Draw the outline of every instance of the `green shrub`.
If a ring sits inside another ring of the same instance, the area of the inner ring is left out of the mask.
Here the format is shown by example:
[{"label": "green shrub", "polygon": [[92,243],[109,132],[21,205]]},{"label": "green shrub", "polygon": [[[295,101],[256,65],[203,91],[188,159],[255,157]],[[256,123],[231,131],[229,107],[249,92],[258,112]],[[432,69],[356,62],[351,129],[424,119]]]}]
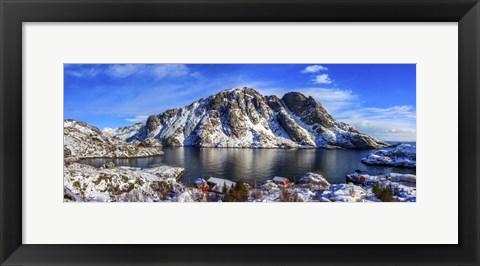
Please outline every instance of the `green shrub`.
[{"label": "green shrub", "polygon": [[398,186],[394,187],[393,195],[398,197],[400,194]]},{"label": "green shrub", "polygon": [[227,187],[225,183],[222,190],[222,191],[224,195],[224,201],[231,202],[243,202],[247,201],[249,194],[249,192],[246,183],[242,181],[244,180],[240,180],[236,182],[235,186],[228,188]]},{"label": "green shrub", "polygon": [[383,202],[389,202],[393,201],[392,187],[390,184],[385,187],[382,187],[380,184],[376,183],[373,186],[372,191],[378,199],[379,199]]}]

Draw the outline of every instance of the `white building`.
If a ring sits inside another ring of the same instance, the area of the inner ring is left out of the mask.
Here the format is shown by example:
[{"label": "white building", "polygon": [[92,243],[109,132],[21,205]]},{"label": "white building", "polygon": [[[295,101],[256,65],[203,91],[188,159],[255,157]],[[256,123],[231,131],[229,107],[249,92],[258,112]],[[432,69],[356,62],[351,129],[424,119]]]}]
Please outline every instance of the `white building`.
[{"label": "white building", "polygon": [[232,181],[225,179],[213,177],[210,177],[207,181],[208,185],[210,186],[210,190],[213,191],[221,193],[223,192],[223,187],[225,186],[228,188],[230,188],[236,185],[236,183]]}]

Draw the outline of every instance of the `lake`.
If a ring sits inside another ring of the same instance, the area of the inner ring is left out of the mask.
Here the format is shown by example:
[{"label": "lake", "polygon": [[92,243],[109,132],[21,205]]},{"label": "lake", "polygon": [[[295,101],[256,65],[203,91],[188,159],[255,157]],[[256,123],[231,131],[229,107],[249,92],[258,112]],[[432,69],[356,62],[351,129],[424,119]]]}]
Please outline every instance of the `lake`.
[{"label": "lake", "polygon": [[369,166],[362,163],[361,159],[376,150],[336,150],[314,149],[258,149],[224,148],[164,147],[164,156],[130,159],[84,159],[79,162],[97,167],[112,161],[118,166],[128,166],[146,168],[157,165],[162,164],[186,168],[186,173],[181,179],[184,183],[191,184],[195,178],[212,176],[234,180],[241,178],[251,184],[258,182],[263,182],[275,176],[283,176],[295,181],[309,171],[320,171],[327,180],[332,183],[344,183],[346,175],[360,169],[372,174],[394,172],[415,174],[416,169],[374,166]]}]

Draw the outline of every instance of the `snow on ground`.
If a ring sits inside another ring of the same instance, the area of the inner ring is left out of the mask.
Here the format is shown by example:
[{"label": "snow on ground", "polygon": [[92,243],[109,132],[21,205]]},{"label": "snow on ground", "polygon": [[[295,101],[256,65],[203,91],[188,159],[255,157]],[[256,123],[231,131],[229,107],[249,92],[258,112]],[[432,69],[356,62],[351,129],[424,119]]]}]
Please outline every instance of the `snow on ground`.
[{"label": "snow on ground", "polygon": [[360,186],[370,191],[372,191],[373,186],[376,185],[384,189],[391,186],[393,197],[393,201],[408,202],[412,202],[416,201],[416,175],[410,174],[406,174],[392,173],[380,175],[371,175],[355,172],[355,173],[347,175],[347,181]]},{"label": "snow on ground", "polygon": [[250,201],[259,202],[356,202],[379,201],[372,193],[359,186],[352,184],[337,184],[331,185],[322,175],[314,173],[307,173],[306,175],[300,178],[298,184],[278,185],[270,181],[268,181],[251,192]]},{"label": "snow on ground", "polygon": [[185,186],[177,181],[184,172],[183,168],[163,166],[148,169],[144,169],[129,167],[116,167],[118,168],[104,167],[96,168],[91,166],[75,163],[67,163],[64,167],[64,197],[65,201],[98,201],[105,202],[128,201],[145,201],[149,202],[156,201],[185,201],[185,196],[182,196],[185,190]]},{"label": "snow on ground", "polygon": [[402,144],[390,150],[379,150],[362,159],[363,163],[371,165],[377,165],[392,166],[403,167],[416,168],[416,147],[412,145],[408,144]]},{"label": "snow on ground", "polygon": [[155,156],[164,154],[159,147],[154,146],[150,147],[142,145],[138,145],[133,143],[126,143],[125,141],[115,138],[103,133],[97,128],[80,121],[70,120],[64,120],[64,158],[68,161],[74,161],[81,158],[98,158],[102,157],[107,158],[129,158]]},{"label": "snow on ground", "polygon": [[350,184],[335,184],[330,186],[327,190],[323,191],[320,195],[321,198],[333,202],[367,202],[372,201],[377,202],[379,201],[371,191],[365,189],[360,186],[348,183]]},{"label": "snow on ground", "polygon": [[250,190],[250,196],[249,201],[256,202],[335,202],[378,202],[382,201],[374,192],[373,188],[375,184],[384,189],[391,188],[392,201],[401,202],[412,202],[416,201],[416,176],[409,174],[401,174],[393,173],[384,175],[376,176],[363,175],[359,173],[350,174],[346,183],[338,184],[330,184],[322,175],[314,173],[308,173],[300,178],[298,183],[294,184],[280,185],[276,184],[272,181],[268,181],[264,184]]},{"label": "snow on ground", "polygon": [[[143,169],[130,167],[114,167],[108,166],[97,168],[76,163],[64,165],[64,194],[65,201],[84,201],[129,202],[133,201],[142,202],[192,202],[223,201],[222,193],[205,192],[195,188],[186,186],[177,180],[184,174],[184,169],[164,165],[156,167]],[[347,183],[337,184],[330,184],[322,175],[315,173],[308,173],[301,177],[297,183],[284,184],[277,184],[270,180],[256,187],[247,186],[249,195],[247,201],[252,202],[379,202],[381,198],[374,193],[374,186],[378,186],[384,189],[391,189],[392,201],[403,202],[416,202],[416,176],[409,174],[400,174],[394,173],[382,175],[369,175],[356,172],[347,176]]]},{"label": "snow on ground", "polygon": [[124,141],[129,141],[129,139],[135,136],[145,125],[145,123],[137,123],[131,126],[116,128],[104,128],[103,133],[111,137],[115,137]]}]

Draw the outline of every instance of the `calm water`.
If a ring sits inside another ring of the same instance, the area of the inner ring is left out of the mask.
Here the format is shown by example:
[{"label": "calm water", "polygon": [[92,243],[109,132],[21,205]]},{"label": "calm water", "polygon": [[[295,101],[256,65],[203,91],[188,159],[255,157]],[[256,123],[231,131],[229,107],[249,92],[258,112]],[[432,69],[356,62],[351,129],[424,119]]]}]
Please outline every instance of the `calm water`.
[{"label": "calm water", "polygon": [[233,180],[241,178],[253,185],[255,181],[264,181],[275,176],[282,176],[294,181],[309,171],[319,170],[332,183],[345,183],[345,176],[357,169],[364,170],[370,173],[386,173],[390,172],[407,173],[416,173],[413,169],[396,168],[390,167],[368,166],[361,163],[361,159],[374,151],[371,150],[335,150],[313,149],[250,149],[228,148],[207,148],[179,147],[177,148],[162,148],[166,155],[146,158],[130,159],[85,159],[80,162],[95,166],[99,166],[112,161],[118,166],[128,166],[144,168],[160,164],[182,167],[186,168],[186,173],[181,180],[185,183],[190,183],[197,177],[207,177],[211,176]]}]

